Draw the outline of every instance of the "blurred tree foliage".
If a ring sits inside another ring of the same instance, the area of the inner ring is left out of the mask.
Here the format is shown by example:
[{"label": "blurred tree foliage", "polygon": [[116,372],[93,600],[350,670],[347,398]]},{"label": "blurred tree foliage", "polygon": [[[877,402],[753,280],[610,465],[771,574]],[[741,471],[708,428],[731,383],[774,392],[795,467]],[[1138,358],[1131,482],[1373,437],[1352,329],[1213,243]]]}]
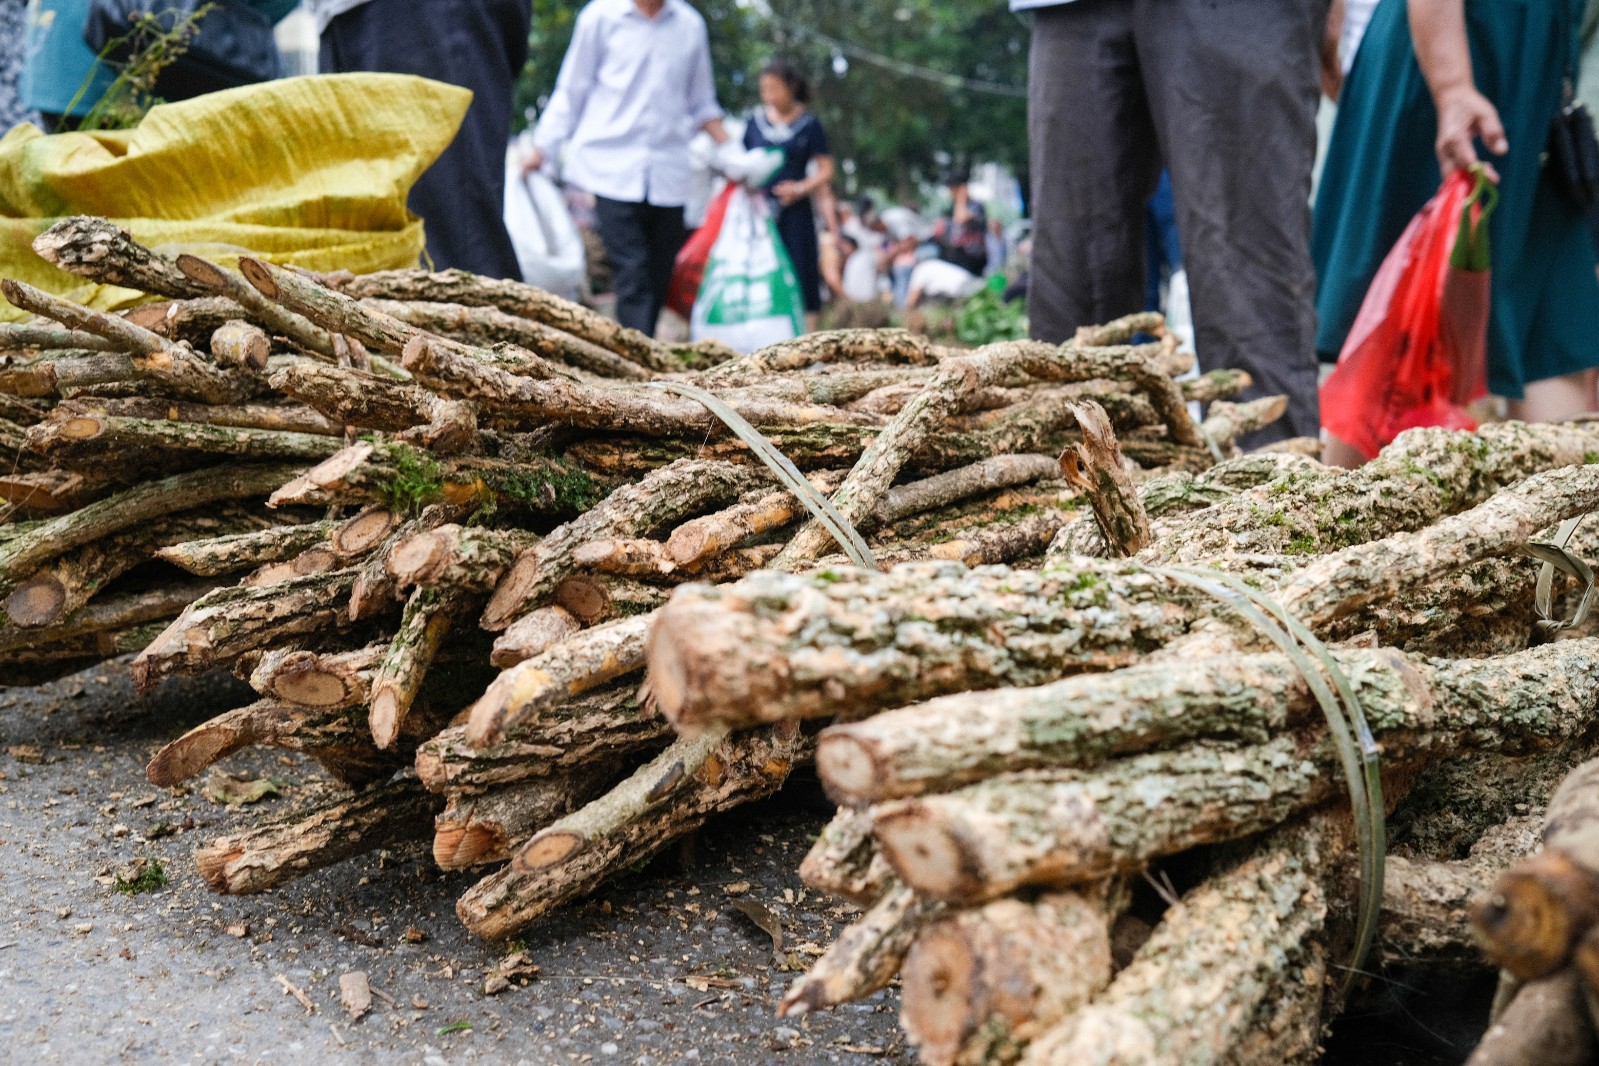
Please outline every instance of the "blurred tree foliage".
[{"label": "blurred tree foliage", "polygon": [[[998,0],[690,0],[708,22],[719,99],[729,113],[740,113],[757,103],[755,76],[767,59],[781,55],[808,72],[816,91],[816,107],[844,170],[842,188],[881,189],[902,197],[968,163],[993,160],[1009,165],[1025,182],[1026,156],[1025,101],[1016,94],[990,90],[994,85],[1019,90],[1025,86],[1029,25]],[[530,59],[518,86],[518,112],[540,106],[553,87],[580,5],[566,0],[534,0]]]}]

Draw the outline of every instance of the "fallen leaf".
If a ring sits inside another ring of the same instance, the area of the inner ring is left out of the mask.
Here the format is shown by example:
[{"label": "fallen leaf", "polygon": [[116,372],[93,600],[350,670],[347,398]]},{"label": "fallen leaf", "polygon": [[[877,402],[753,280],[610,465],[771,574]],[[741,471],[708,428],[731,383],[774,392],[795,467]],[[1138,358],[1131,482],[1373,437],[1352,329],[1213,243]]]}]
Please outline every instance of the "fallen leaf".
[{"label": "fallen leaf", "polygon": [[226,934],[238,938],[243,938],[249,935],[250,927],[247,923],[243,922],[228,924],[224,930]]},{"label": "fallen leaf", "polygon": [[40,748],[34,745],[20,744],[7,747],[7,753],[19,762],[28,763],[44,763],[44,753]]},{"label": "fallen leaf", "polygon": [[783,949],[784,937],[783,927],[779,918],[771,909],[758,901],[750,900],[734,900],[731,905],[748,918],[771,938],[774,952],[780,955]]},{"label": "fallen leaf", "polygon": [[340,997],[343,1007],[353,1020],[358,1020],[371,1009],[372,997],[367,974],[361,970],[342,974],[339,979]]},{"label": "fallen leaf", "polygon": [[424,942],[429,938],[429,934],[417,927],[413,926],[408,926],[402,935],[402,939],[409,943],[416,944]]},{"label": "fallen leaf", "polygon": [[252,779],[219,771],[213,771],[204,786],[204,795],[213,802],[233,806],[254,804],[270,796],[282,795],[279,784],[269,778]]},{"label": "fallen leaf", "polygon": [[748,881],[740,881],[726,884],[723,889],[726,895],[740,895],[750,891],[751,886]]}]

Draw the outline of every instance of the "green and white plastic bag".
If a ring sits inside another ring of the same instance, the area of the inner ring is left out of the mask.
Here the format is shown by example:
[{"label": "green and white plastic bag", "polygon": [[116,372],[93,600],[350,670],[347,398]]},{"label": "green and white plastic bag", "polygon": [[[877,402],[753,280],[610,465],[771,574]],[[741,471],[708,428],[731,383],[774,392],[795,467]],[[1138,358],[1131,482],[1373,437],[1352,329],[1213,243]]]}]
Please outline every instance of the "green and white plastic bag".
[{"label": "green and white plastic bag", "polygon": [[765,197],[741,186],[733,192],[693,307],[691,330],[692,339],[716,339],[743,353],[795,337],[803,331],[803,307],[797,275],[777,233]]}]

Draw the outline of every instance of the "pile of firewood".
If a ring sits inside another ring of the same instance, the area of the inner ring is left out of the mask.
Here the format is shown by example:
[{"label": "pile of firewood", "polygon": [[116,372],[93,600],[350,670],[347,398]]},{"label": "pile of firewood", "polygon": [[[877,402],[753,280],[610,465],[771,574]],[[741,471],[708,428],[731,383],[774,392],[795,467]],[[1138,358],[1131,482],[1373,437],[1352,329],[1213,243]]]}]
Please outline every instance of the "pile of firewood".
[{"label": "pile of firewood", "polygon": [[[1251,384],[1238,372],[1178,380],[1191,366],[1152,316],[1133,316],[1053,346],[1022,341],[957,352],[891,329],[820,333],[742,357],[713,345],[664,345],[533,288],[451,272],[313,276],[244,256],[236,272],[188,255],[161,257],[98,219],[70,219],[38,238],[39,253],[65,270],[162,299],[117,316],[89,310],[8,281],[0,289],[36,321],[0,328],[0,429],[14,460],[0,484],[0,680],[27,684],[129,651],[137,683],[226,667],[261,697],[192,729],[154,757],[150,781],[174,786],[240,749],[268,745],[307,753],[349,790],[198,849],[200,871],[219,892],[259,892],[359,852],[428,836],[444,869],[487,868],[456,909],[479,936],[508,937],[732,807],[771,794],[811,759],[841,809],[801,868],[806,881],[865,910],[782,1002],[787,1013],[837,1006],[903,979],[904,1027],[926,1062],[1281,1062],[1308,1057],[1350,990],[1344,979],[1372,866],[1348,815],[1345,750],[1315,694],[1333,684],[1359,698],[1375,744],[1392,840],[1376,946],[1380,962],[1457,966],[1474,959],[1463,908],[1536,838],[1525,822],[1568,768],[1590,755],[1599,706],[1599,644],[1546,618],[1572,611],[1585,590],[1556,583],[1540,598],[1537,565],[1518,549],[1599,502],[1599,425],[1492,425],[1475,434],[1416,429],[1357,472],[1322,468],[1303,441],[1246,456],[1234,442],[1282,414],[1281,398],[1228,402]],[[1239,601],[1191,578],[1196,571],[1244,579],[1283,622],[1331,645],[1329,672],[1268,641]],[[1599,539],[1580,527],[1566,550],[1589,558]],[[1570,950],[1540,974],[1569,973]]]},{"label": "pile of firewood", "polygon": [[[801,867],[806,882],[866,909],[781,1003],[790,1015],[859,999],[901,978],[903,1027],[925,1063],[1273,1063],[1310,1059],[1345,995],[1361,869],[1339,748],[1312,692],[1324,674],[1268,642],[1235,602],[1183,579],[1185,563],[1245,578],[1282,619],[1295,619],[1323,642],[1370,724],[1393,838],[1373,962],[1457,966],[1477,960],[1464,915],[1502,861],[1534,843],[1515,810],[1541,805],[1558,774],[1591,753],[1599,714],[1599,642],[1569,628],[1551,643],[1535,608],[1538,565],[1518,550],[1558,523],[1599,506],[1599,466],[1589,466],[1599,427],[1501,424],[1474,434],[1412,430],[1360,471],[1338,471],[1282,456],[1253,456],[1147,481],[1134,493],[1094,485],[1095,514],[1063,529],[1042,569],[916,563],[883,574],[842,568],[809,576],[758,572],[732,584],[682,589],[662,612],[649,641],[649,688],[683,738],[732,733],[762,744],[818,721],[816,768],[841,810]],[[1590,558],[1599,541],[1580,527],[1567,550]],[[1584,590],[1550,597],[1554,624]],[[1139,505],[1159,504],[1167,516],[1150,521]]]},{"label": "pile of firewood", "polygon": [[[190,255],[159,256],[99,219],[63,221],[35,242],[45,259],[83,277],[164,298],[121,315],[98,313],[8,281],[4,295],[38,320],[0,329],[4,430],[15,445],[0,546],[0,670],[9,684],[29,683],[129,650],[138,684],[224,667],[247,679],[261,698],[198,726],[155,756],[149,779],[170,787],[247,746],[277,746],[309,754],[351,792],[200,850],[200,869],[219,891],[258,892],[335,860],[405,838],[430,835],[446,869],[506,863],[461,902],[462,917],[486,936],[511,930],[659,849],[716,811],[775,790],[813,742],[800,732],[736,738],[721,749],[703,739],[678,744],[641,689],[645,633],[676,585],[830,566],[838,549],[797,498],[710,407],[722,404],[775,444],[866,538],[878,564],[945,558],[973,564],[1035,560],[1076,515],[1079,498],[1056,458],[1093,426],[1146,465],[1201,472],[1237,450],[1233,439],[1278,417],[1281,400],[1226,403],[1250,382],[1235,372],[1175,381],[1191,364],[1170,339],[1130,346],[1160,320],[1142,315],[1090,332],[1064,348],[1026,343],[954,352],[898,330],[819,334],[741,358],[711,345],[667,346],[528,286],[452,273],[314,277],[244,256],[236,273]],[[1212,405],[1203,425],[1189,418],[1190,400]]]}]

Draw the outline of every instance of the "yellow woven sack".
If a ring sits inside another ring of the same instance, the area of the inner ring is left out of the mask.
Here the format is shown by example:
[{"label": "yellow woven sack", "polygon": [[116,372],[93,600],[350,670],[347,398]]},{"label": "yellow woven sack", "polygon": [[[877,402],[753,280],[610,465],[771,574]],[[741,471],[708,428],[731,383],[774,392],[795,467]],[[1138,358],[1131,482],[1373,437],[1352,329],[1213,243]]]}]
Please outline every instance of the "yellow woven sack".
[{"label": "yellow woven sack", "polygon": [[[409,188],[453,139],[472,97],[468,90],[413,76],[363,73],[281,79],[156,107],[132,130],[45,135],[30,124],[16,126],[0,142],[0,277],[16,278],[97,308],[113,310],[136,302],[142,294],[114,286],[98,286],[50,266],[31,250],[34,237],[65,216],[84,214],[108,217],[145,245],[173,255],[181,251],[227,260],[243,252],[312,269],[364,272],[415,265],[423,247],[422,222],[405,208]],[[23,314],[0,301],[0,320],[14,320]]]}]

